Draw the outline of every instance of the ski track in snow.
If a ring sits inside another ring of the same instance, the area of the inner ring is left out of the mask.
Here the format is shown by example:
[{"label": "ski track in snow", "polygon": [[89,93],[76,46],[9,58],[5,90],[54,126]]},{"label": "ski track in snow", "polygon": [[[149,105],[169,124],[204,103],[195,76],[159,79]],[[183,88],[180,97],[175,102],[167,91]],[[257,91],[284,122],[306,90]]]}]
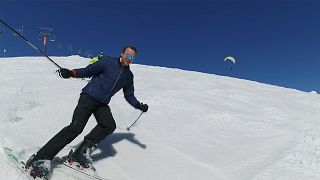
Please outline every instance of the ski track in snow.
[{"label": "ski track in snow", "polygon": [[[131,68],[135,75],[136,98],[150,105],[149,112],[144,114],[130,132],[124,130],[140,113],[129,106],[120,92],[113,97],[110,106],[117,122],[117,130],[103,141],[100,147],[93,153],[98,158],[95,164],[99,175],[107,178],[121,180],[156,180],[160,179],[185,180],[199,179],[204,180],[281,180],[320,179],[320,100],[320,96],[315,93],[308,93],[234,78],[168,68],[132,65]],[[24,161],[34,153],[55,134],[65,126],[69,124],[81,90],[88,80],[73,79],[69,80],[61,79],[55,74],[53,66],[42,57],[18,57],[16,58],[0,58],[1,103],[0,107],[0,144],[15,149]],[[0,179],[23,179],[4,157],[4,153],[0,150]],[[84,67],[90,59],[77,56],[69,57],[52,57],[62,66],[68,68]],[[69,170],[58,166],[53,170],[51,179],[86,179]],[[83,133],[57,155],[62,156],[77,145],[96,123],[92,116]]]},{"label": "ski track in snow", "polygon": [[[193,164],[196,164],[202,167],[203,168],[207,169],[212,172],[212,175],[215,175],[214,179],[228,179],[222,174],[221,174],[213,167],[209,165],[191,157],[185,154],[181,151],[170,145],[165,143],[161,140],[155,137],[149,132],[145,131],[147,130],[142,130],[149,138],[150,136],[154,143],[160,144],[162,148],[167,148],[172,150],[176,153],[174,154],[178,154],[180,160],[179,161],[181,162],[178,162],[177,172],[180,172],[180,174],[178,174],[180,178],[178,179],[183,180],[186,175],[183,175],[182,170],[183,172],[182,168],[187,161],[189,161]],[[208,178],[212,178],[214,176],[212,176]]]}]

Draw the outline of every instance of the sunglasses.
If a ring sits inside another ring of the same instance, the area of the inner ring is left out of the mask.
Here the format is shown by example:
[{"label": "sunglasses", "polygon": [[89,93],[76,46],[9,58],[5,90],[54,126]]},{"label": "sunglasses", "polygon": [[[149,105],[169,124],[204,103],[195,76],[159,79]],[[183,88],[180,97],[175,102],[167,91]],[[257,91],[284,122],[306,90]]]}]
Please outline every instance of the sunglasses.
[{"label": "sunglasses", "polygon": [[133,61],[135,58],[135,56],[130,54],[131,53],[126,53],[125,55],[126,59],[131,59]]}]

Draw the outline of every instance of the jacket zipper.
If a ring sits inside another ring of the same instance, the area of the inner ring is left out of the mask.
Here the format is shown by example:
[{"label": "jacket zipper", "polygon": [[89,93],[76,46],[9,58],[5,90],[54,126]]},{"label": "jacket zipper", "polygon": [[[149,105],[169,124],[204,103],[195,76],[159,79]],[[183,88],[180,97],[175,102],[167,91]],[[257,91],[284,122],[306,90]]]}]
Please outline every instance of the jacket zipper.
[{"label": "jacket zipper", "polygon": [[113,86],[109,91],[105,98],[104,99],[105,102],[108,97],[111,91],[113,90],[119,79],[123,69],[123,67],[121,67],[120,73],[119,73],[117,78]]}]

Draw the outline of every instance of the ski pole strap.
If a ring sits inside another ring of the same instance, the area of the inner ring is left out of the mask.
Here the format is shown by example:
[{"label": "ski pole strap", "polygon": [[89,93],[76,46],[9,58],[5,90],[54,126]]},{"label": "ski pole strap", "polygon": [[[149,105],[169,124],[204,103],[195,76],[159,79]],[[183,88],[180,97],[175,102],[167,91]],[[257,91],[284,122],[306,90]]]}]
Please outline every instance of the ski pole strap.
[{"label": "ski pole strap", "polygon": [[28,44],[39,52],[49,60],[60,69],[63,67],[60,66],[49,57],[42,51],[38,48],[35,46],[30,42],[23,36],[14,29],[11,27],[6,23],[2,20],[0,18],[0,22],[5,26],[15,33],[16,34],[21,38]]}]

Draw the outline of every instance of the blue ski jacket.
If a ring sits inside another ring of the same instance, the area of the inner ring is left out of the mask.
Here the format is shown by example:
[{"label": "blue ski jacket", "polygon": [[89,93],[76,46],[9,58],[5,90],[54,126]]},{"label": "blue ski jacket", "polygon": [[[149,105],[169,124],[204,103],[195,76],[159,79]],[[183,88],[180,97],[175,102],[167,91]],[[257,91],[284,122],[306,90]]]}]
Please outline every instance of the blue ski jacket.
[{"label": "blue ski jacket", "polygon": [[134,84],[133,80],[134,76],[129,67],[123,67],[121,61],[120,63],[120,58],[105,56],[95,63],[91,64],[84,68],[74,69],[77,78],[88,78],[92,77],[90,82],[82,89],[82,92],[87,94],[97,101],[107,104],[109,103],[113,95],[121,89],[123,89],[124,96],[127,102],[134,107],[138,109],[140,105],[140,103],[134,95]]}]

